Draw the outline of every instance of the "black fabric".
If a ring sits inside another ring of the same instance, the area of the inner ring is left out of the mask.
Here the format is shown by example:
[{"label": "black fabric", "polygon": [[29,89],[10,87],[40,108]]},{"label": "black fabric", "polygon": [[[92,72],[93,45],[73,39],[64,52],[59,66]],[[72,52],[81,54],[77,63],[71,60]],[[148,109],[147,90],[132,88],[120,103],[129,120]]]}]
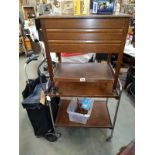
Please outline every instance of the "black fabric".
[{"label": "black fabric", "polygon": [[107,56],[109,55],[101,53],[96,53],[96,55],[95,59],[99,62],[101,62],[103,60],[107,60]]},{"label": "black fabric", "polygon": [[[28,116],[34,130],[35,135],[38,136],[44,136],[48,131],[53,129],[49,107],[46,105],[41,105],[40,107],[32,109],[26,109],[27,111]],[[50,102],[52,109],[54,122],[56,120],[56,116],[57,116],[59,100],[60,100],[59,97],[55,97],[51,99],[51,104]]]},{"label": "black fabric", "polygon": [[35,18],[35,23],[37,31],[39,31],[41,27],[40,19],[39,18]]},{"label": "black fabric", "polygon": [[43,41],[43,35],[41,30],[40,32],[41,26],[40,19],[36,18],[35,21],[36,28],[38,32],[39,40],[42,41]]},{"label": "black fabric", "polygon": [[23,99],[27,98],[29,96],[32,94],[36,86],[36,85],[40,84],[40,79],[41,77],[42,83],[48,82],[47,81],[45,75],[43,75],[39,78],[39,77],[33,80],[32,79],[28,81],[30,82],[27,84],[26,85],[26,86],[23,92],[22,93]]},{"label": "black fabric", "polygon": [[[108,55],[109,54],[101,53],[96,53],[96,55],[95,59],[97,62],[106,61],[107,61]],[[115,67],[117,59],[117,55],[115,55],[113,54],[111,58],[111,63],[113,67]]]},{"label": "black fabric", "polygon": [[51,104],[53,115],[54,122],[56,119],[56,118],[59,106],[58,105],[60,101],[60,97],[52,97],[51,100]]},{"label": "black fabric", "polygon": [[40,106],[40,94],[42,90],[45,90],[46,84],[47,83],[44,83],[36,85],[35,89],[34,90],[31,95],[30,95],[26,98],[24,99],[22,103],[23,107],[28,109],[29,107],[29,109],[32,108],[32,109],[36,108]]},{"label": "black fabric", "polygon": [[50,121],[48,121],[48,116],[49,110],[48,112],[48,107],[44,106],[41,106],[43,107],[32,109],[27,109],[27,113],[30,121],[34,130],[35,135],[38,136],[43,136],[47,131],[51,129]]},{"label": "black fabric", "polygon": [[[41,75],[39,79],[39,77],[34,80],[29,80],[29,84],[27,84],[23,92],[22,91],[23,99],[24,99],[22,103],[23,106],[26,110],[30,121],[34,130],[35,135],[38,136],[44,136],[49,130],[53,130],[53,126],[52,124],[50,112],[49,108],[47,104],[44,105],[40,104],[40,92],[42,91],[42,87],[44,90],[47,81],[46,77],[43,75]],[[52,108],[53,116],[54,121],[55,121],[57,114],[58,110],[58,106],[60,98],[58,97],[54,97],[52,98],[50,103]]]}]

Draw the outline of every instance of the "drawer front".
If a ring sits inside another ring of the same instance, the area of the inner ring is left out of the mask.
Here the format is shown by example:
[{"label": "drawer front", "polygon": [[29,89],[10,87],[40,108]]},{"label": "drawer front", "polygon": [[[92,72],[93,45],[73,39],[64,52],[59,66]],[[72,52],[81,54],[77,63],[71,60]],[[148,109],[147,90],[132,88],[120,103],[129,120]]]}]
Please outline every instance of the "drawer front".
[{"label": "drawer front", "polygon": [[118,41],[118,40],[122,41],[123,29],[46,29],[47,39],[48,40],[109,40],[114,40]]},{"label": "drawer front", "polygon": [[56,81],[55,86],[59,88],[58,91],[60,95],[65,96],[91,96],[91,97],[93,96],[100,97],[105,95],[105,91],[107,96],[108,94],[112,94],[113,86],[113,81],[105,81],[103,82],[88,82],[84,83],[80,82],[79,83],[75,82],[57,82]]},{"label": "drawer front", "polygon": [[120,18],[116,19],[54,19],[50,20],[48,19],[44,19],[44,25],[47,30],[49,28],[54,29],[73,29],[90,28],[94,29],[107,28],[123,28],[124,26],[124,20],[123,20]]},{"label": "drawer front", "polygon": [[44,26],[44,30],[47,46],[48,44],[48,50],[51,52],[72,52],[70,53],[77,52],[81,52],[85,53],[92,52],[100,53],[104,52],[111,53],[119,53],[121,48],[121,46],[124,41],[124,28],[126,21],[127,20],[122,18],[98,19],[71,19],[69,18],[65,19],[61,19],[55,18],[57,19],[46,19],[42,20]]},{"label": "drawer front", "polygon": [[118,53],[120,50],[121,44],[117,43],[112,43],[114,44],[110,43],[109,44],[107,43],[91,43],[83,42],[83,43],[79,41],[80,42],[73,43],[75,42],[70,43],[56,42],[50,42],[48,43],[49,51],[52,52],[63,52],[67,53],[80,52],[86,53],[91,52],[102,53],[102,52],[105,53],[103,52],[110,53],[108,52],[114,53]]}]

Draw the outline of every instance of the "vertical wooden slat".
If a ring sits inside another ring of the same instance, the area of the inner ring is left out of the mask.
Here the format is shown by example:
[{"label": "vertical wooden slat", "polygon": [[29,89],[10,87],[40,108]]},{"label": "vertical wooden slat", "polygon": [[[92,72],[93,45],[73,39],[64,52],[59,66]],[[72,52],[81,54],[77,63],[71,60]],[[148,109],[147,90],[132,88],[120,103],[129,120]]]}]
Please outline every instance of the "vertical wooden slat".
[{"label": "vertical wooden slat", "polygon": [[119,76],[121,66],[122,62],[123,55],[126,39],[126,37],[129,25],[129,19],[125,19],[124,22],[124,27],[123,38],[122,39],[123,41],[121,45],[120,51],[118,55],[116,66],[115,77],[113,88],[116,89],[117,84]]},{"label": "vertical wooden slat", "polygon": [[[118,54],[115,72],[114,78],[115,77],[113,88],[115,89],[117,85],[119,74],[121,66],[124,48],[126,39],[126,35],[128,30],[129,21],[129,17],[125,19],[120,17],[119,19],[97,19],[98,23],[97,25],[95,22],[93,22],[97,20],[77,19],[72,19],[75,23],[66,22],[66,19],[56,19],[50,20],[50,18],[48,19],[41,19],[41,22],[43,30],[43,35],[45,43],[45,48],[47,59],[48,66],[48,70],[50,75],[50,79],[53,80],[53,71],[51,63],[50,50],[57,52],[63,51],[65,48],[65,51],[70,52],[77,50],[88,52],[91,50],[95,51],[95,53],[99,52],[100,51],[107,51],[107,53],[111,53],[108,57],[108,62],[110,62],[112,53],[116,53]],[[110,47],[108,43],[106,44],[99,44],[99,42],[102,42],[97,40],[97,41],[96,45],[94,42],[90,44],[91,43],[86,42],[85,44],[80,42],[79,44],[75,43],[73,44],[74,41],[70,41],[69,43],[64,43],[64,41],[60,40],[56,42],[55,40],[51,42],[48,41],[47,36],[46,28],[58,28],[56,29],[63,28],[80,28],[76,26],[78,25],[77,24],[83,24],[79,26],[83,28],[103,28],[103,29],[108,28],[113,28],[117,25],[117,28],[123,28],[123,34],[121,38],[120,37],[121,42],[116,44],[110,44]],[[84,27],[87,25],[88,25],[86,21],[92,21],[90,26],[88,27]],[[58,58],[60,63],[61,62],[61,58],[59,53]],[[107,22],[103,26],[102,20]],[[63,24],[62,25],[58,25],[59,22],[62,22],[63,20]],[[119,21],[118,26],[114,21],[115,21]],[[77,23],[77,20],[81,21],[81,23]],[[70,19],[67,19],[68,22]],[[56,22],[52,22],[54,21],[58,21]],[[63,47],[63,50],[59,50],[62,49]],[[81,44],[81,46],[78,45]],[[59,26],[61,27],[56,27]],[[78,48],[80,47],[81,49]]]}]

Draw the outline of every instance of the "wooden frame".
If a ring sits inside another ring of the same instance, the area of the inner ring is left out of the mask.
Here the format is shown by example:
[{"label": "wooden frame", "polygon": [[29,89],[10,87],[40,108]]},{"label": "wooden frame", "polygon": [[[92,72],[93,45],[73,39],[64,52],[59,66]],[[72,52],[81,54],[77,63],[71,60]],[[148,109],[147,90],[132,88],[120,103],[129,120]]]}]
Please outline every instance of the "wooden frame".
[{"label": "wooden frame", "polygon": [[[118,100],[113,120],[111,123],[109,112],[107,106],[108,100],[102,105],[95,103],[93,111],[93,115],[89,120],[87,125],[83,125],[70,122],[67,114],[66,109],[68,102],[64,100],[61,100],[60,108],[58,114],[56,121],[56,126],[80,127],[100,127],[107,128],[111,129],[111,135],[106,139],[109,140],[112,138],[117,116],[122,91],[122,87],[119,79],[118,78],[120,70],[128,28],[129,25],[130,15],[100,15],[78,16],[40,16],[41,24],[44,40],[49,73],[51,81],[53,81],[57,91],[50,92],[49,95],[53,96],[68,97],[82,97],[86,96],[93,97],[116,98]],[[87,53],[91,52],[100,53],[107,53],[108,57],[107,64],[95,64],[91,63],[81,64],[61,64],[61,59],[60,54],[62,51],[66,53],[80,52]],[[54,73],[52,68],[51,61],[50,52],[54,52],[59,56],[59,61]],[[115,71],[110,62],[112,53],[117,55],[117,61]],[[106,122],[102,124],[102,120]],[[105,114],[103,117],[103,112]]]},{"label": "wooden frame", "polygon": [[[27,20],[31,18],[35,18],[36,17],[36,13],[35,8],[34,6],[30,6],[24,5],[26,6],[22,6],[24,17],[25,20]],[[34,14],[34,16],[30,16],[29,18],[28,14]]]},{"label": "wooden frame", "polygon": [[51,61],[50,52],[54,52],[59,53],[62,51],[67,52],[80,52],[82,51],[86,53],[88,52],[105,53],[111,54],[114,53],[118,55],[116,67],[116,71],[114,77],[114,81],[113,88],[116,89],[120,69],[122,60],[123,54],[129,22],[130,16],[128,15],[102,15],[94,16],[96,15],[88,16],[44,16],[40,17],[43,33],[45,44],[47,58],[48,62],[48,67],[49,71],[51,80],[53,80],[53,76],[52,66],[50,65]]}]

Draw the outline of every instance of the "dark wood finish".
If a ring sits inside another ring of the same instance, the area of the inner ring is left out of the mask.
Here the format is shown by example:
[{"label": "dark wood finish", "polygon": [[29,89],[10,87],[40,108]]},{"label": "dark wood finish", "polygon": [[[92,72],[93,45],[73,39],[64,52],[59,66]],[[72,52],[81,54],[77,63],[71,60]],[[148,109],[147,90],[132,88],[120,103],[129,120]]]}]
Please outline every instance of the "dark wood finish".
[{"label": "dark wood finish", "polygon": [[116,18],[114,19],[121,18],[131,18],[132,16],[128,14],[121,13],[117,14],[113,13],[115,14],[109,15],[95,15],[93,14],[81,16],[66,15],[60,15],[62,16],[57,15],[53,15],[55,16],[48,14],[50,15],[43,15],[38,17],[41,19],[47,19],[52,18],[55,19],[53,18],[60,19],[67,19],[65,18],[70,19],[98,19],[102,18],[106,19],[109,18],[107,19],[111,18],[110,19]]},{"label": "dark wood finish", "polygon": [[114,77],[108,64],[90,63],[81,64],[63,63],[59,63],[58,65],[57,63],[56,71],[54,73],[54,79],[55,81],[72,82],[81,82],[81,78],[84,78],[84,81],[82,82],[91,82],[106,81],[111,82],[113,85]]},{"label": "dark wood finish", "polygon": [[41,25],[43,34],[43,38],[45,45],[46,59],[47,57],[48,71],[50,76],[50,80],[53,81],[53,73],[52,64],[51,66],[52,62],[51,64],[52,60],[50,54],[50,53],[47,41],[47,37],[46,34],[47,36],[46,31],[44,24],[44,22],[41,22]]},{"label": "dark wood finish", "polygon": [[[78,18],[74,19],[74,18],[64,18],[65,19],[61,18],[61,19],[56,18],[52,18],[52,20],[46,19],[44,19],[45,24],[45,28],[47,29],[51,28],[52,29],[80,29],[82,28],[87,29],[91,28],[92,29],[111,28],[123,28],[124,26],[124,21],[120,19],[114,19],[116,18],[110,19],[104,19],[104,15],[103,18],[98,19],[94,18],[90,19],[84,18]],[[67,19],[67,23],[66,20],[66,19]]]},{"label": "dark wood finish", "polygon": [[89,40],[91,38],[93,40],[102,40],[117,41],[121,41],[120,37],[121,38],[123,33],[123,29],[46,29],[47,35],[47,39],[50,40],[75,40],[75,36],[76,36],[76,40]]},{"label": "dark wood finish", "polygon": [[112,126],[109,113],[107,106],[107,104],[102,102],[94,102],[94,103],[91,115],[89,119],[85,125],[82,124],[69,121],[69,117],[67,112],[67,108],[69,103],[69,100],[62,100],[62,103],[60,105],[57,118],[56,121],[56,126],[60,126],[73,127],[96,127],[100,128],[101,127],[108,128],[112,128]]},{"label": "dark wood finish", "polygon": [[[128,29],[130,16],[121,14],[119,15],[101,15],[93,16],[95,15],[85,16],[44,16],[40,17],[42,26],[45,44],[46,49],[46,53],[48,60],[48,67],[50,72],[52,72],[52,67],[50,63],[49,53],[52,52],[72,52],[70,53],[77,52],[81,52],[86,53],[90,52],[101,53],[114,53],[118,55],[118,57],[115,71],[113,89],[116,89],[120,69],[121,65],[122,59],[126,38],[127,31]],[[78,92],[86,90],[91,87],[91,90],[93,90],[93,86],[89,84],[89,86],[85,86],[87,84],[82,83],[84,86],[80,85],[80,87],[84,87],[83,89],[78,89]],[[96,90],[89,94],[101,92],[106,93],[110,93],[106,90],[98,90],[98,83]],[[65,90],[64,86],[68,87],[68,84],[62,83],[60,90]],[[71,88],[76,88],[75,83],[74,84],[70,84]],[[53,79],[53,75],[54,74],[50,73],[51,79]],[[68,93],[71,91],[69,89]],[[98,95],[97,93],[93,95]],[[59,85],[60,87],[60,82]],[[77,91],[72,91],[75,92]]]},{"label": "dark wood finish", "polygon": [[91,53],[95,51],[95,53],[102,53],[101,51],[105,51],[103,52],[104,54],[106,50],[107,51],[109,51],[106,53],[119,53],[116,51],[120,51],[120,47],[121,47],[120,43],[110,43],[112,44],[102,42],[98,43],[92,42],[94,41],[87,42],[85,41],[81,42],[83,41],[79,42],[81,41],[73,42],[73,41],[69,43],[69,42],[65,44],[62,40],[61,42],[56,41],[58,42],[54,41],[56,42],[50,42],[48,43],[49,49],[50,51],[59,52],[72,53],[76,52],[77,53],[81,52],[86,53],[91,52]]},{"label": "dark wood finish", "polygon": [[113,85],[114,89],[115,89],[117,85],[119,74],[122,62],[123,56],[124,46],[125,48],[126,37],[129,25],[129,18],[127,19],[125,19],[124,30],[124,34],[122,38],[122,42],[120,50],[120,54],[119,52],[116,65],[115,77],[114,86]]},{"label": "dark wood finish", "polygon": [[74,16],[50,16],[40,17],[45,26],[49,51],[52,52],[103,52],[107,52],[118,53],[120,52],[121,44],[123,43],[124,35],[124,29],[127,29],[127,27],[124,27],[126,22],[126,17],[128,20],[129,16],[125,16],[121,15],[123,16],[92,16],[78,17],[78,18]]},{"label": "dark wood finish", "polygon": [[113,84],[111,82],[105,81],[103,82],[55,82],[55,86],[58,87],[58,92],[60,92],[56,94],[52,94],[50,93],[49,95],[53,96],[57,96],[68,97],[66,96],[75,97],[77,96],[82,97],[86,97],[84,96],[91,97],[104,97],[119,98],[119,96],[116,91],[112,89]]},{"label": "dark wood finish", "polygon": [[132,141],[131,143],[126,146],[122,147],[117,155],[135,155],[135,141]]}]

